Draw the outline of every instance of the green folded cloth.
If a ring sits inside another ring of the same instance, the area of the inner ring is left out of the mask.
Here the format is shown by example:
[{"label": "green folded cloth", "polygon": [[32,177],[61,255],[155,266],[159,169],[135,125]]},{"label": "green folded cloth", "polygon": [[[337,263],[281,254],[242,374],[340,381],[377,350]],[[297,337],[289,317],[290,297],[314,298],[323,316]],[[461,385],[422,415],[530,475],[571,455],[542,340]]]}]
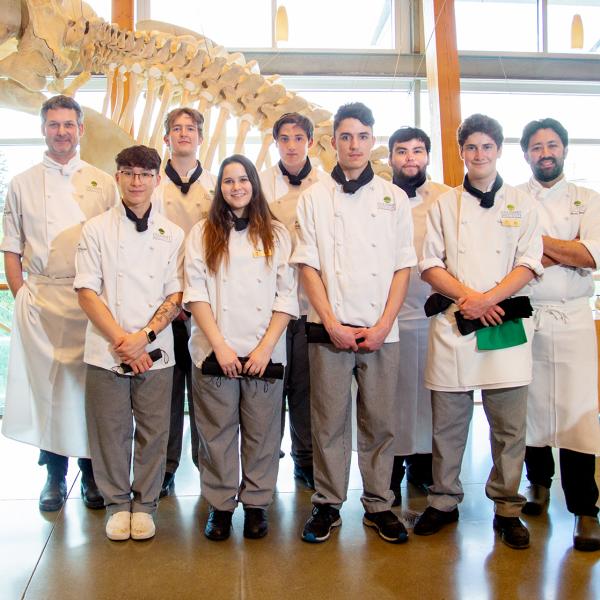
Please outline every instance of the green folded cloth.
[{"label": "green folded cloth", "polygon": [[510,320],[498,325],[494,326],[485,327],[476,331],[477,347],[480,350],[493,350],[514,347],[526,343],[527,339],[522,320],[520,317],[519,319]]}]

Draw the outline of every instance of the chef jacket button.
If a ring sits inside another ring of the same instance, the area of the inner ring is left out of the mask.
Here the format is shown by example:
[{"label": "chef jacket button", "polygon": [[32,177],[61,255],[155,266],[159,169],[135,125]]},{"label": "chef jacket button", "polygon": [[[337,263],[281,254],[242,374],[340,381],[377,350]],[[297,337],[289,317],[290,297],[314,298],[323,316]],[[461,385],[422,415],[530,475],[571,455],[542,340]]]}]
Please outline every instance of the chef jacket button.
[{"label": "chef jacket button", "polygon": [[122,277],[123,275],[120,271],[118,274],[118,277]]},{"label": "chef jacket button", "polygon": [[222,309],[224,312],[227,311],[227,307],[223,307],[223,309]]},{"label": "chef jacket button", "polygon": [[340,217],[341,216],[341,212],[339,211],[337,211],[334,213],[336,217]]},{"label": "chef jacket button", "polygon": [[200,207],[200,203],[198,201],[196,204],[196,207]]},{"label": "chef jacket button", "polygon": [[337,241],[339,242],[336,242],[336,245],[339,246],[337,247],[342,246],[342,242],[341,241]]},{"label": "chef jacket button", "polygon": [[261,307],[257,307],[257,311],[260,311],[258,312],[262,311],[262,308]]},{"label": "chef jacket button", "polygon": [[150,251],[151,250],[154,250],[154,246],[149,246]]},{"label": "chef jacket button", "polygon": [[371,245],[372,247],[376,247],[378,245],[374,242],[372,242]]},{"label": "chef jacket button", "polygon": [[564,298],[562,298],[561,301],[562,303],[566,303],[564,302],[568,301]]},{"label": "chef jacket button", "polygon": [[121,304],[120,300],[119,302],[118,300],[116,303],[117,306],[120,306]]},{"label": "chef jacket button", "polygon": [[373,307],[377,306],[376,305],[376,303],[374,302],[370,302],[370,305]]},{"label": "chef jacket button", "polygon": [[260,340],[261,339],[261,335],[260,334],[256,334],[256,338]]},{"label": "chef jacket button", "polygon": [[151,308],[152,308],[152,303],[148,303],[148,307]]},{"label": "chef jacket button", "polygon": [[336,270],[336,274],[339,275],[341,274],[341,270]]},{"label": "chef jacket button", "polygon": [[171,205],[171,201],[169,200],[167,200],[167,205]]},{"label": "chef jacket button", "polygon": [[465,252],[465,250],[463,249],[459,249],[459,253],[462,254],[466,253]]},{"label": "chef jacket button", "polygon": [[260,283],[262,282],[262,279],[261,278],[257,278],[257,282]]},{"label": "chef jacket button", "polygon": [[371,215],[372,217],[376,217],[377,216],[375,212],[372,212]]},{"label": "chef jacket button", "polygon": [[375,277],[376,275],[377,277],[377,272],[372,272],[371,275]]},{"label": "chef jacket button", "polygon": [[467,225],[467,221],[463,219],[462,221],[461,219],[461,224],[465,225],[466,223]]},{"label": "chef jacket button", "polygon": [[500,249],[496,249],[496,253],[499,254],[501,253],[501,250]]},{"label": "chef jacket button", "polygon": [[150,278],[154,278],[154,275],[152,274],[149,275]]},{"label": "chef jacket button", "polygon": [[223,280],[223,283],[227,283],[227,279],[225,277]]}]

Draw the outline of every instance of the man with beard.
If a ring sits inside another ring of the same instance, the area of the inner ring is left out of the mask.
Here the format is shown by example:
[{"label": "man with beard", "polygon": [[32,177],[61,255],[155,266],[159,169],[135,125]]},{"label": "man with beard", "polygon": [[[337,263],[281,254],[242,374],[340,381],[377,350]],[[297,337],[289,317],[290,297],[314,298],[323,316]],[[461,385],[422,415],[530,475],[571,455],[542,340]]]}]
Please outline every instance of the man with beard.
[{"label": "man with beard", "polygon": [[532,301],[535,311],[536,330],[533,342],[533,381],[528,390],[527,443],[525,462],[529,485],[523,513],[538,516],[546,507],[555,466],[551,447],[559,448],[561,482],[568,509],[575,517],[573,544],[576,549],[589,551],[600,550],[600,528],[596,503],[599,495],[595,479],[595,455],[600,454],[600,426],[598,420],[597,387],[597,345],[589,298],[594,292],[593,272],[600,266],[600,194],[567,181],[562,173],[568,149],[568,133],[561,123],[550,117],[526,124],[520,143],[526,160],[532,169],[533,177],[521,187],[537,201],[543,233],[543,263],[546,269],[540,282],[532,288]]},{"label": "man with beard", "polygon": [[[431,425],[431,392],[424,387],[424,370],[427,352],[428,320],[425,316],[423,306],[432,289],[419,276],[417,269],[412,268],[408,291],[403,305],[398,316],[401,356],[398,368],[399,386],[395,416],[396,421],[395,456],[390,487],[395,495],[394,505],[401,505],[400,487],[406,470],[408,482],[425,491],[432,482]],[[422,249],[426,226],[426,214],[438,196],[450,190],[448,186],[433,182],[427,178],[431,142],[429,137],[421,128],[403,127],[393,133],[389,139],[389,163],[393,171],[393,183],[405,191],[410,199],[414,230],[414,244],[418,259],[422,259]]]},{"label": "man with beard", "polygon": [[340,508],[346,499],[351,457],[351,380],[355,371],[360,395],[357,401],[358,458],[363,484],[364,524],[375,529],[384,540],[393,543],[406,542],[408,537],[405,527],[390,509],[394,498],[389,486],[393,462],[394,427],[392,418],[397,392],[397,366],[400,360],[397,317],[405,296],[411,268],[416,264],[409,204],[405,192],[373,174],[369,159],[374,144],[372,111],[359,102],[341,106],[334,118],[334,146],[339,160],[328,180],[315,183],[299,199],[297,213],[298,241],[290,262],[299,264],[302,281],[310,303],[307,325],[311,384],[310,395],[315,493],[312,497],[313,511],[303,530],[302,540],[313,543],[323,542],[329,538],[332,528],[341,525]]},{"label": "man with beard", "polygon": [[[216,178],[201,165],[198,159],[198,149],[203,141],[204,118],[197,110],[187,107],[179,107],[169,112],[164,123],[165,132],[164,141],[170,153],[161,181],[154,194],[153,201],[158,211],[182,229],[186,235],[199,220],[206,217],[212,201]],[[187,391],[192,461],[198,467],[198,455],[199,437],[193,410],[191,377],[192,365],[188,345],[191,329],[191,322],[187,313],[182,309],[171,325],[173,333],[175,359],[166,468],[160,494],[161,498],[168,495],[174,490],[175,475],[180,462],[183,444],[184,410]]]}]

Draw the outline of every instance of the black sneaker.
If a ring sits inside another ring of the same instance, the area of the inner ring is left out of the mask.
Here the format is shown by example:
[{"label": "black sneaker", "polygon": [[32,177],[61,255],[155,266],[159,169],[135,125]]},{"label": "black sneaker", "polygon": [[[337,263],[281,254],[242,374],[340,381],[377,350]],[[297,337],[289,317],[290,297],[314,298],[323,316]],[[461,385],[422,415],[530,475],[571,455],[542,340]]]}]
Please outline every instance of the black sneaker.
[{"label": "black sneaker", "polygon": [[294,467],[294,478],[298,479],[304,483],[309,489],[314,489],[314,478],[313,469],[312,465],[303,467],[299,465],[295,464]]},{"label": "black sneaker", "polygon": [[529,533],[527,529],[523,524],[518,517],[506,517],[495,515],[493,523],[493,528],[498,532],[503,543],[514,549],[525,549],[529,547]]},{"label": "black sneaker", "polygon": [[221,541],[225,540],[230,536],[231,524],[233,513],[230,511],[224,511],[213,509],[210,512],[205,528],[204,533],[207,538],[214,541]]},{"label": "black sneaker", "polygon": [[251,539],[258,539],[264,537],[268,531],[268,525],[266,513],[266,510],[261,508],[244,508],[244,515],[245,513],[243,533],[244,537]]},{"label": "black sneaker", "polygon": [[339,510],[335,509],[330,505],[325,504],[321,505],[314,505],[312,515],[305,524],[302,534],[302,539],[307,542],[314,543],[318,543],[326,541],[330,536],[332,528],[340,526],[342,522],[339,514]]},{"label": "black sneaker", "polygon": [[392,543],[405,543],[408,539],[408,534],[405,527],[391,510],[371,513],[365,513],[363,517],[363,524],[376,529],[380,537],[386,541]]},{"label": "black sneaker", "polygon": [[174,489],[174,479],[175,475],[174,473],[166,472],[164,477],[159,496],[161,498],[171,495]]},{"label": "black sneaker", "polygon": [[447,512],[441,511],[430,506],[429,505],[421,516],[417,520],[414,527],[414,533],[417,535],[427,536],[436,533],[447,524],[458,521],[459,517],[459,512],[457,508],[455,508],[451,511]]}]

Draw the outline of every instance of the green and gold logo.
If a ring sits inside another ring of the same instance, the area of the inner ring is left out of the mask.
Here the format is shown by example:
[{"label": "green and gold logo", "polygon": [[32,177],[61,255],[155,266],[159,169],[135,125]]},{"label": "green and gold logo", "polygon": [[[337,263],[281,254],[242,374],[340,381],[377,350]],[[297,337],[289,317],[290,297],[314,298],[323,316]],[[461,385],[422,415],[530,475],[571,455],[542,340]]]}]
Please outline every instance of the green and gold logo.
[{"label": "green and gold logo", "polygon": [[96,182],[98,181],[92,180],[90,183],[92,187],[97,187],[98,183]]},{"label": "green and gold logo", "polygon": [[391,197],[387,196],[386,195],[383,199],[384,203],[388,204],[391,203],[392,200]]}]

